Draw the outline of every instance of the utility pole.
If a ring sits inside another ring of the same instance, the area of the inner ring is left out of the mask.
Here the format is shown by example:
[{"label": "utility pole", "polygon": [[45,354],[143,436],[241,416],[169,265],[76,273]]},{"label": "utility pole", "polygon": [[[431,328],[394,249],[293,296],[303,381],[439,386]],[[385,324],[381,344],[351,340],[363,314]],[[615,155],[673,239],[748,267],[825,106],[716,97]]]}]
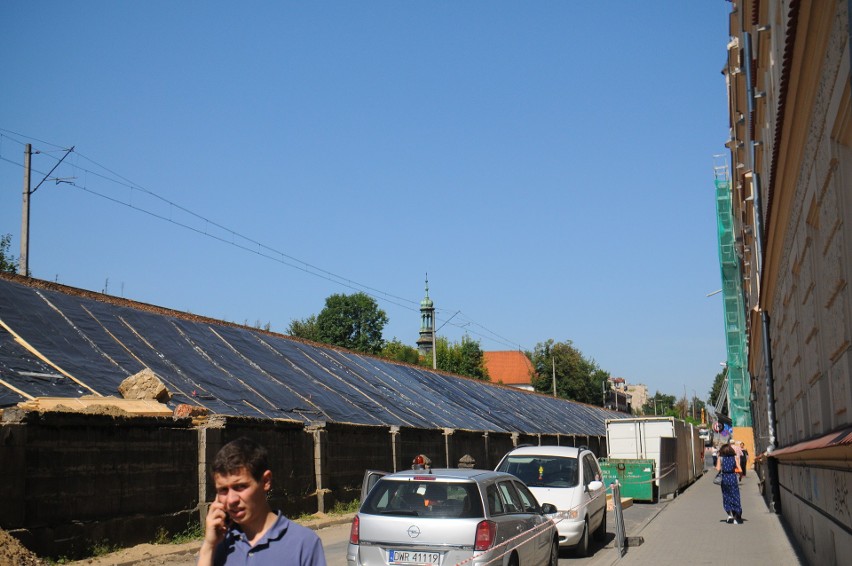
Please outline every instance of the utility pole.
[{"label": "utility pole", "polygon": [[22,224],[21,231],[21,249],[18,270],[19,275],[27,276],[29,272],[28,267],[28,254],[29,244],[28,240],[29,230],[30,206],[31,166],[32,147],[31,144],[26,144],[24,152],[24,171],[23,194]]},{"label": "utility pole", "polygon": [[432,319],[432,354],[433,370],[437,369],[436,339],[436,333],[437,331],[435,325],[436,321],[434,313],[434,309],[433,308]]},{"label": "utility pole", "polygon": [[[25,276],[29,275],[28,263],[29,237],[30,196],[34,194],[75,148],[74,146],[66,150],[65,154],[53,167],[38,184],[35,188],[30,189],[31,183],[31,165],[32,149],[31,144],[26,144],[25,149],[23,195],[22,226],[21,235],[21,254],[18,273]],[[57,184],[61,182],[68,182],[67,179],[54,178]]]},{"label": "utility pole", "polygon": [[694,389],[693,391],[692,404],[692,417],[694,421],[696,418],[696,393]]},{"label": "utility pole", "polygon": [[555,359],[556,358],[552,357],[552,375],[553,391],[553,395],[555,399],[557,396],[556,376],[555,373]]}]

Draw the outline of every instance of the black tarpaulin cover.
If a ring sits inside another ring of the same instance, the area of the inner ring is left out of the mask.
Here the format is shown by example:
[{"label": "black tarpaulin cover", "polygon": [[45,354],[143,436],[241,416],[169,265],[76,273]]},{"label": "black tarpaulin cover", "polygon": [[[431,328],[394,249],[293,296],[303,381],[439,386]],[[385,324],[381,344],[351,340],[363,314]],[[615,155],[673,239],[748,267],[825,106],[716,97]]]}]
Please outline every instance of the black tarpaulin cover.
[{"label": "black tarpaulin cover", "polygon": [[600,408],[482,382],[298,340],[289,337],[39,281],[3,275],[0,279],[0,409],[34,397],[76,397],[95,394],[118,396],[119,383],[145,368],[153,370],[172,393],[170,407],[182,403],[203,406],[215,414],[296,420],[307,423],[317,421],[486,431],[604,436],[606,419],[627,416]]}]

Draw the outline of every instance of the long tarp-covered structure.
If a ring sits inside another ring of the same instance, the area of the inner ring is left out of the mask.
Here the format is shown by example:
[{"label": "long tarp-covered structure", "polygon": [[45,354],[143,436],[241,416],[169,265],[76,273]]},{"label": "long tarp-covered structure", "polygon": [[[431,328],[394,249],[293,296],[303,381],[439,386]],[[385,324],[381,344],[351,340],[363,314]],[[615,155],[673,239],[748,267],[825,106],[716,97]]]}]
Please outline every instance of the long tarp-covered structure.
[{"label": "long tarp-covered structure", "polygon": [[475,380],[304,341],[282,335],[32,279],[5,274],[0,277],[0,409],[38,397],[117,396],[120,382],[146,368],[157,374],[172,395],[168,405],[191,404],[221,415],[293,420],[305,423],[326,422],[544,434],[605,435],[605,420],[626,415],[596,407]]}]

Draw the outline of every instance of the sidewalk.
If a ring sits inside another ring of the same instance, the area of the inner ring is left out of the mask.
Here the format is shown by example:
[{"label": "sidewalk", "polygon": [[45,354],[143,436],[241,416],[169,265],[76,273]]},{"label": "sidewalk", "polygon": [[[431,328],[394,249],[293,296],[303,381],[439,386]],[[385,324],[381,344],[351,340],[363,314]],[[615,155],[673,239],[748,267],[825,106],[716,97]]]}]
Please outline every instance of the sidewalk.
[{"label": "sidewalk", "polygon": [[725,523],[727,516],[722,507],[720,487],[713,484],[715,470],[711,469],[640,528],[639,532],[626,532],[628,537],[641,537],[645,540],[640,546],[627,548],[624,556],[618,559],[614,548],[605,551],[614,553],[612,565],[662,566],[671,565],[768,564],[775,566],[796,566],[804,563],[800,561],[782,525],[780,516],[769,512],[758,490],[758,480],[754,473],[748,474],[741,484],[741,496],[744,524],[738,525]]}]

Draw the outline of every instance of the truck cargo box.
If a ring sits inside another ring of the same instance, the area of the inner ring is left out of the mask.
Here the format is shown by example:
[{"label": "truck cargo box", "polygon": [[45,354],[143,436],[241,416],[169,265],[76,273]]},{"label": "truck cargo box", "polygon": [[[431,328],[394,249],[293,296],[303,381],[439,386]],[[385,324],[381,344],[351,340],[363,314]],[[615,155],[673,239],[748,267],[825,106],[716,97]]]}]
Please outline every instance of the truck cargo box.
[{"label": "truck cargo box", "polygon": [[623,419],[609,419],[605,421],[609,459],[653,459],[656,463],[655,480],[659,496],[675,495],[690,485],[703,470],[703,450],[699,467],[697,460],[696,446],[700,443],[697,432],[692,425],[673,417],[654,416]]}]

